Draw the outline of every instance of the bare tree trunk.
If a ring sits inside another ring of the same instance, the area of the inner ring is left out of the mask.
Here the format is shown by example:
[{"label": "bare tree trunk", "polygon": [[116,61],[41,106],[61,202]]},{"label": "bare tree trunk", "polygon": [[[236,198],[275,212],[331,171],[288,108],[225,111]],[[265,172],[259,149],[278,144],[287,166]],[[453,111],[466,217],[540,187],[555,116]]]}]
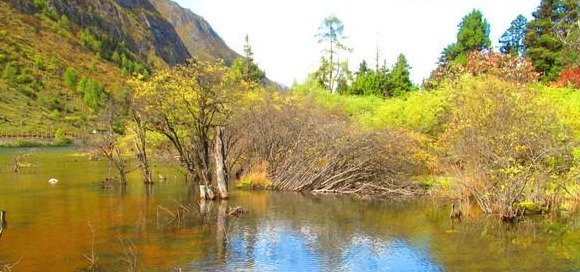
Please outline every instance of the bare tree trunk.
[{"label": "bare tree trunk", "polygon": [[224,151],[223,132],[224,128],[219,126],[216,128],[215,145],[214,150],[216,165],[216,177],[217,185],[219,193],[219,197],[222,199],[227,199],[228,195],[226,179],[226,175],[225,162]]},{"label": "bare tree trunk", "polygon": [[0,237],[1,237],[7,225],[6,218],[6,211],[2,210],[0,210]]},{"label": "bare tree trunk", "polygon": [[140,117],[135,113],[133,113],[133,118],[136,126],[134,130],[137,137],[135,144],[137,151],[137,156],[139,160],[143,178],[144,184],[153,184],[152,174],[150,170],[148,157],[147,154],[147,138],[146,140],[147,130],[145,124]]},{"label": "bare tree trunk", "polygon": [[121,151],[118,147],[116,140],[114,140],[113,143],[113,149],[110,157],[113,162],[115,165],[118,171],[119,177],[119,182],[122,186],[127,184],[126,174],[127,174],[126,168],[126,164]]},{"label": "bare tree trunk", "polygon": [[215,195],[213,191],[213,187],[210,185],[199,185],[200,193],[200,198],[203,200],[207,199],[208,200],[213,200],[215,199]]}]

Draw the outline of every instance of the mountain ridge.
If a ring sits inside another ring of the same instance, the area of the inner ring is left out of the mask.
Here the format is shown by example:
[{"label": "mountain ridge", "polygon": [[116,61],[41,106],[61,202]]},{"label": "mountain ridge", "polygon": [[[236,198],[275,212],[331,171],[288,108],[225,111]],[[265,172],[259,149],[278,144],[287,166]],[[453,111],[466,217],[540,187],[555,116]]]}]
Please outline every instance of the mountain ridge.
[{"label": "mountain ridge", "polygon": [[223,60],[228,67],[236,58],[241,57],[238,53],[231,49],[206,20],[201,16],[171,0],[149,0],[156,8],[175,29],[192,56],[196,57],[202,60],[210,61]]}]

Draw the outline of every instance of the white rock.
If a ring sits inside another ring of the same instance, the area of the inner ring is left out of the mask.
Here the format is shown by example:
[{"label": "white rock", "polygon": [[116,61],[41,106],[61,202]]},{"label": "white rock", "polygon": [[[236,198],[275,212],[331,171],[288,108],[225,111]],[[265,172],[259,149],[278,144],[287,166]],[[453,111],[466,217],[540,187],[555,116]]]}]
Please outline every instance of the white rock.
[{"label": "white rock", "polygon": [[58,180],[56,178],[52,178],[48,180],[48,183],[52,185],[56,185],[54,184],[58,183]]}]

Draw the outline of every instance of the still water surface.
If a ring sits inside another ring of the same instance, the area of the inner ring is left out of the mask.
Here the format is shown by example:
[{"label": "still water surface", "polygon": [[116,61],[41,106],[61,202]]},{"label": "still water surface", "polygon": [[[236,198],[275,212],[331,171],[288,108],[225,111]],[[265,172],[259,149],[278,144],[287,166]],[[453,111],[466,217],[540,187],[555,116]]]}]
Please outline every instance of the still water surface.
[{"label": "still water surface", "polygon": [[[19,262],[12,271],[84,271],[90,264],[82,254],[90,255],[93,247],[99,271],[125,271],[133,260],[141,271],[297,271],[580,271],[580,234],[579,223],[575,216],[546,220],[530,219],[517,225],[503,225],[491,220],[479,219],[453,223],[448,217],[449,206],[432,200],[399,201],[374,201],[332,196],[313,196],[287,193],[234,191],[229,201],[201,207],[194,197],[195,191],[169,169],[155,168],[168,176],[167,180],[148,189],[140,182],[138,173],[130,174],[129,185],[123,189],[118,186],[104,190],[97,183],[109,174],[106,161],[93,162],[69,149],[38,149],[27,160],[31,165],[18,174],[9,171],[12,156],[24,149],[0,149],[0,207],[8,212],[8,226],[0,240],[0,265]],[[240,206],[249,211],[237,219],[224,214],[228,206]],[[182,213],[183,219],[168,222],[173,218],[160,206],[175,214]],[[56,186],[50,186],[46,181],[53,177],[60,179]],[[94,229],[94,246],[92,242],[93,236],[89,223]],[[179,209],[180,204],[190,211]]]}]

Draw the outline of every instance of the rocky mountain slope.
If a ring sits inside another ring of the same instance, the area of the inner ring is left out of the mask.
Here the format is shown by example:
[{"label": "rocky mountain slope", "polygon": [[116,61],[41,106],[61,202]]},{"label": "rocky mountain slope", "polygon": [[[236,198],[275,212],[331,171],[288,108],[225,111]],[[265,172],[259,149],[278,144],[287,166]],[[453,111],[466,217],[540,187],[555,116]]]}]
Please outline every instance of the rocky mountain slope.
[{"label": "rocky mountain slope", "polygon": [[149,0],[156,8],[171,24],[175,29],[191,55],[198,59],[209,60],[215,60],[219,59],[224,60],[227,65],[231,64],[235,58],[240,57],[240,55],[228,47],[219,35],[214,31],[209,23],[202,17],[192,12],[191,10],[183,8],[176,3],[170,0]]},{"label": "rocky mountain slope", "polygon": [[80,28],[90,29],[94,34],[105,36],[125,44],[128,50],[134,53],[140,58],[159,63],[158,57],[164,62],[171,65],[185,62],[191,55],[172,26],[155,8],[148,0],[33,0],[1,0],[8,2],[15,8],[30,14],[38,13],[55,14],[59,17],[65,15],[69,21]]}]

